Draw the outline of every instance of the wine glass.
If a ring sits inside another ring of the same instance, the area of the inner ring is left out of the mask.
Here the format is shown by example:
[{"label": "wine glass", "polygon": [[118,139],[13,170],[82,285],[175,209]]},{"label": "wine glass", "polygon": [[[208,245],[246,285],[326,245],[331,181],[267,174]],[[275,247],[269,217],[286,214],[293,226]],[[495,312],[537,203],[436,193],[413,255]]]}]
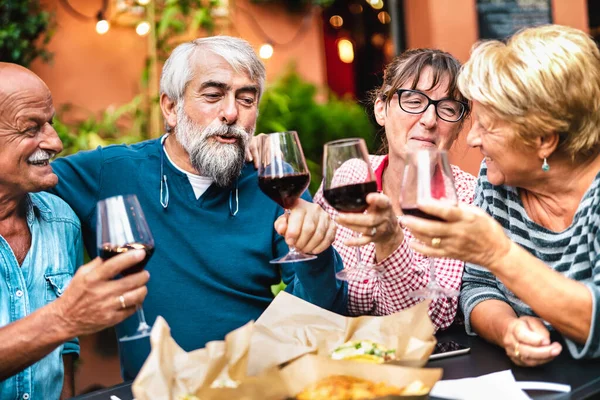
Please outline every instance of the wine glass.
[{"label": "wine glass", "polygon": [[[359,138],[352,138],[329,142],[324,145],[323,166],[323,195],[326,201],[335,209],[340,212],[361,213],[365,211],[368,206],[366,198],[369,193],[377,192],[377,185],[375,175],[371,168],[367,148],[364,140]],[[356,246],[356,253],[357,263],[355,267],[346,266],[336,274],[337,279],[350,281],[367,279],[378,275],[379,271],[371,265],[367,265],[362,261],[360,247]]]},{"label": "wine glass", "polygon": [[[136,195],[119,195],[99,201],[97,205],[97,244],[99,256],[105,260],[125,252],[138,249],[145,250],[146,256],[141,262],[121,272],[122,276],[137,273],[143,269],[154,252],[154,240]],[[146,322],[142,307],[137,305],[136,309],[139,321],[139,325],[135,333],[131,336],[125,336],[118,339],[123,342],[139,339],[150,335],[151,328]]]},{"label": "wine glass", "polygon": [[[298,136],[295,131],[272,133],[262,136],[258,144],[260,162],[258,172],[258,181],[261,191],[282,207],[289,217],[291,207],[307,188],[310,182],[310,174],[308,170]],[[306,254],[296,250],[294,246],[289,246],[289,252],[284,256],[270,261],[270,263],[284,263],[306,261],[316,259],[315,255]]]},{"label": "wine glass", "polygon": [[[457,199],[452,172],[446,151],[431,149],[411,152],[406,154],[403,182],[401,192],[401,207],[404,214],[432,220],[442,221],[442,219],[426,213],[418,208],[418,203],[425,203],[432,200],[440,201],[452,206],[457,205]],[[459,291],[442,287],[436,280],[435,271],[435,258],[431,257],[429,267],[429,281],[426,287],[409,293],[408,297],[433,299],[459,296]]]}]

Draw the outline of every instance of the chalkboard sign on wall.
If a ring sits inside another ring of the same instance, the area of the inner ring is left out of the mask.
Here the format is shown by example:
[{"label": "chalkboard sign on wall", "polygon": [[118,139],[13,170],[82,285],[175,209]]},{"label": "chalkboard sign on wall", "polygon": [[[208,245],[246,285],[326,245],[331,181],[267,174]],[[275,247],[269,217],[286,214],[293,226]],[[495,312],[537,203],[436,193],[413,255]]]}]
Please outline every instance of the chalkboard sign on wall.
[{"label": "chalkboard sign on wall", "polygon": [[503,39],[513,34],[520,29],[526,27],[552,23],[551,0],[477,0],[477,7],[480,39]]}]

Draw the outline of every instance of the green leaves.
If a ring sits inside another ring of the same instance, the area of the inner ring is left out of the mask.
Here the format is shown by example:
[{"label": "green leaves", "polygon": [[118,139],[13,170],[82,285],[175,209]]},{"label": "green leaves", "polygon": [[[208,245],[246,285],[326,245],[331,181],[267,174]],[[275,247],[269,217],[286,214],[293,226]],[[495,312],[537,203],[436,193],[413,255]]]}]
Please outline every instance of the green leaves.
[{"label": "green leaves", "polygon": [[53,16],[47,12],[42,11],[38,0],[12,0],[8,1],[0,1],[0,61],[16,63],[27,67],[34,60],[39,57],[48,62],[51,58],[51,54],[45,48],[52,35]]},{"label": "green leaves", "polygon": [[263,133],[291,130],[296,130],[300,138],[311,176],[310,192],[315,193],[321,181],[322,173],[321,169],[323,144],[332,140],[351,137],[363,137],[371,149],[375,149],[375,130],[363,108],[350,99],[341,99],[330,93],[326,102],[316,102],[317,88],[300,77],[292,65],[284,76],[270,85],[265,92],[261,100],[256,132]]}]

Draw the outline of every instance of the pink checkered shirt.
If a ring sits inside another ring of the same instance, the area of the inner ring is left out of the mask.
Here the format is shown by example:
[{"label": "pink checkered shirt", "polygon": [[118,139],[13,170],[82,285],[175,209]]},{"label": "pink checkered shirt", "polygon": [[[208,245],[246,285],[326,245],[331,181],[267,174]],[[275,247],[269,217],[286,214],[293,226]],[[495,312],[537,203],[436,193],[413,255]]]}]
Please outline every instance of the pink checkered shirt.
[{"label": "pink checkered shirt", "polygon": [[[408,244],[413,237],[408,229],[403,228],[404,240],[398,248],[385,259],[376,264],[385,270],[381,277],[363,281],[350,281],[348,292],[349,296],[348,309],[351,315],[387,315],[415,305],[422,300],[406,297],[409,292],[426,286],[429,280],[429,258],[411,250]],[[456,260],[443,258],[436,260],[436,278],[442,287],[460,290],[464,262]],[[458,298],[445,298],[432,301],[429,310],[430,317],[437,329],[445,329],[454,321],[458,304]],[[473,202],[476,178],[453,165],[452,169],[459,201],[468,204]],[[338,225],[334,246],[342,258],[345,266],[351,266],[357,263],[355,247],[346,247],[342,242],[354,235],[353,231]],[[336,184],[340,179],[349,182],[364,181],[365,170],[358,164],[350,165],[349,169],[344,169],[342,176],[336,176]],[[363,262],[370,264],[375,263],[375,243],[370,243],[360,248]],[[324,199],[321,185],[313,200],[322,207],[333,217],[338,213]],[[374,171],[381,167],[387,156],[370,156],[371,167]]]}]

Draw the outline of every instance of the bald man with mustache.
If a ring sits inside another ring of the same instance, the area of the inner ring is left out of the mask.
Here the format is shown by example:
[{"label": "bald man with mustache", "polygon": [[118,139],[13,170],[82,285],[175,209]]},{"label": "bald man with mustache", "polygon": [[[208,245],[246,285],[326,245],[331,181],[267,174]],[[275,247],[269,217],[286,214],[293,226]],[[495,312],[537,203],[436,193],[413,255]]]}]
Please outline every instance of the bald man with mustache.
[{"label": "bald man with mustache", "polygon": [[[0,63],[0,398],[45,399],[69,398],[74,395],[73,362],[79,352],[77,336],[95,332],[118,323],[134,313],[136,306],[142,303],[147,291],[148,272],[143,271],[118,280],[112,278],[144,258],[144,251],[129,252],[104,262],[97,258],[82,267],[82,244],[80,221],[67,204],[54,195],[42,192],[54,187],[59,181],[49,164],[50,159],[62,150],[62,144],[52,125],[54,110],[51,93],[45,83],[31,71],[14,64]],[[124,308],[120,296],[126,300]]]}]

